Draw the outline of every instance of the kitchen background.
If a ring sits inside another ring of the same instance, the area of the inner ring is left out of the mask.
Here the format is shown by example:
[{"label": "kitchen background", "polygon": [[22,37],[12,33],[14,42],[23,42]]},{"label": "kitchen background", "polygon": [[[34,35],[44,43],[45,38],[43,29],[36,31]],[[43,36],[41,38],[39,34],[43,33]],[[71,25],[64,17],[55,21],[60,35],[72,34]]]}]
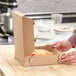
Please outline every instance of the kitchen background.
[{"label": "kitchen background", "polygon": [[[68,25],[74,25],[75,27],[76,17],[76,0],[17,0],[18,6],[18,7],[13,9],[12,11],[19,11],[25,13],[39,13],[37,12],[42,13],[47,12],[45,13],[50,12],[51,14],[54,13],[59,13],[63,15],[62,22],[65,23],[73,23]],[[9,36],[9,33],[7,36],[9,37],[3,37],[3,39],[1,36],[0,41],[0,44],[13,44],[14,42],[13,32],[11,35],[11,32]],[[11,27],[13,26],[11,26],[12,22],[11,22],[9,26]],[[1,33],[0,37],[1,35],[2,35]]]}]

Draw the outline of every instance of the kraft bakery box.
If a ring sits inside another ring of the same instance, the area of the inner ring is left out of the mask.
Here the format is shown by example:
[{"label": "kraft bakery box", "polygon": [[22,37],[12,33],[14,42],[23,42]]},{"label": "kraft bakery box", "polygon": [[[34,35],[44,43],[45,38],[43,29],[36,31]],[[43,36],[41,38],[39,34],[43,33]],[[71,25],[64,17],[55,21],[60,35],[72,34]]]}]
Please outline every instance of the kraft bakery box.
[{"label": "kraft bakery box", "polygon": [[2,70],[0,68],[0,76],[6,76]]},{"label": "kraft bakery box", "polygon": [[58,54],[55,52],[58,51],[51,46],[52,45],[39,46],[35,46],[34,43],[34,28],[33,19],[27,18],[24,13],[21,13],[16,11],[14,12],[13,13],[13,17],[14,31],[15,45],[15,57],[22,65],[27,66],[42,65],[47,65],[54,64],[58,63]]}]

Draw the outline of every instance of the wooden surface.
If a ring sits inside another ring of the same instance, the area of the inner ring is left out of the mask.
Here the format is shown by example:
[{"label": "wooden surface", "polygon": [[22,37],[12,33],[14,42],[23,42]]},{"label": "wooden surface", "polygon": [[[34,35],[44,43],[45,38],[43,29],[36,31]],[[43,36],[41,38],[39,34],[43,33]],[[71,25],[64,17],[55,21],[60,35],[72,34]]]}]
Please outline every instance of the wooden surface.
[{"label": "wooden surface", "polygon": [[76,76],[76,64],[69,64],[71,65],[63,64],[50,65],[44,66],[36,66],[28,67],[24,67],[15,59],[14,54],[14,45],[0,45],[0,67],[3,71],[5,74],[5,76]]}]

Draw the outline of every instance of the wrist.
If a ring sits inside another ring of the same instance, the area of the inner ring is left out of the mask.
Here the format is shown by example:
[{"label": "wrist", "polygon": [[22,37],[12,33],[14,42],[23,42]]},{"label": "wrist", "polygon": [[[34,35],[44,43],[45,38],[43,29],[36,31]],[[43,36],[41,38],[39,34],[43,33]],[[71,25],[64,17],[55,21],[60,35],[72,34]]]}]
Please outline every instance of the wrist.
[{"label": "wrist", "polygon": [[69,43],[70,48],[74,48],[74,47],[70,41],[68,40],[67,39],[68,45]]}]

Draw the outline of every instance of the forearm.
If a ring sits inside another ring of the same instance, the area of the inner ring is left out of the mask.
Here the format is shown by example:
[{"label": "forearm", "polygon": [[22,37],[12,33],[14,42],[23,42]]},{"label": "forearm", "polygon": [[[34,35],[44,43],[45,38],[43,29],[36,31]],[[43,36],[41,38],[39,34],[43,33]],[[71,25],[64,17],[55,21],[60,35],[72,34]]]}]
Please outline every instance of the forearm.
[{"label": "forearm", "polygon": [[74,34],[67,40],[73,45],[71,46],[76,47],[76,33],[72,33]]}]

